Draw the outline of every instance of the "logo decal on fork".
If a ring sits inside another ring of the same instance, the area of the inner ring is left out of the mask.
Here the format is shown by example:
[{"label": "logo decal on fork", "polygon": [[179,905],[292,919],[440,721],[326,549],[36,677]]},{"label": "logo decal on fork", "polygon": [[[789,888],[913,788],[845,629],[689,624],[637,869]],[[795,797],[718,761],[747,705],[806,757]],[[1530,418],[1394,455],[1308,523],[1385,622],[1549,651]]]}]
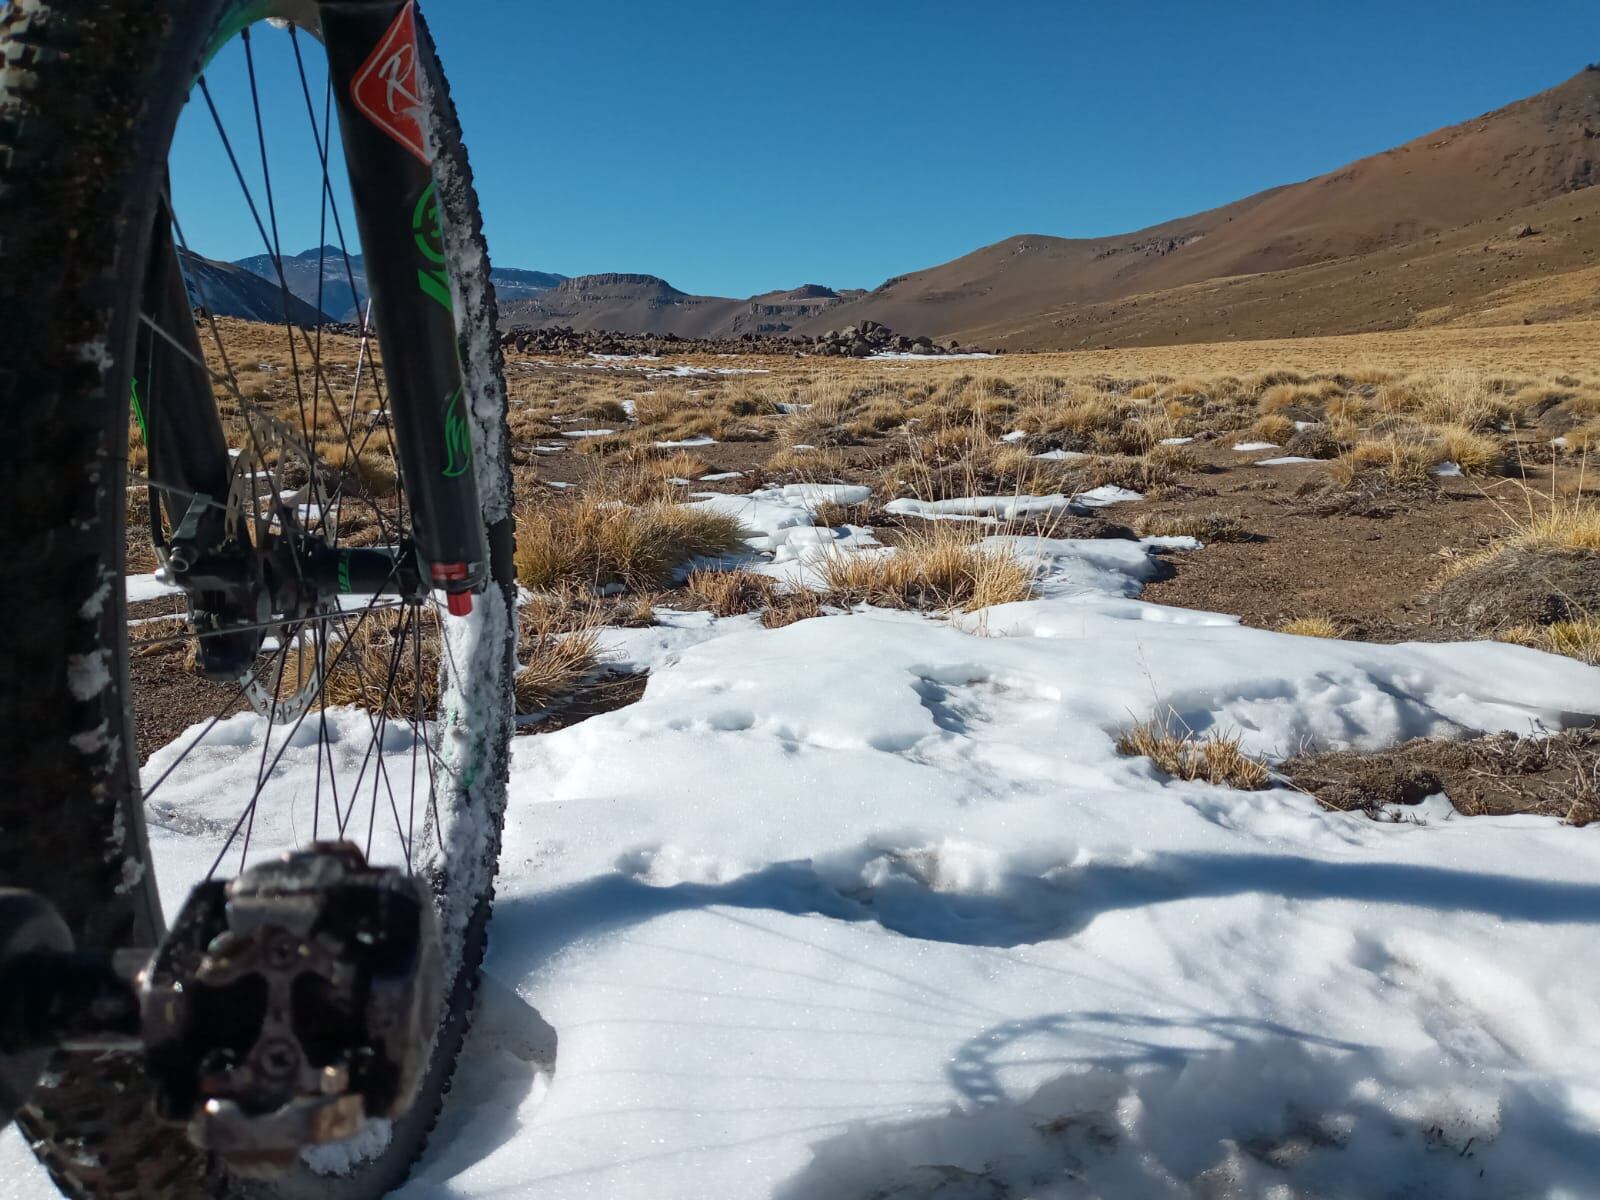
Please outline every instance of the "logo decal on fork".
[{"label": "logo decal on fork", "polygon": [[351,94],[357,109],[423,162],[431,165],[423,123],[425,108],[422,99],[413,2],[407,2],[371,54],[356,73],[351,84]]}]

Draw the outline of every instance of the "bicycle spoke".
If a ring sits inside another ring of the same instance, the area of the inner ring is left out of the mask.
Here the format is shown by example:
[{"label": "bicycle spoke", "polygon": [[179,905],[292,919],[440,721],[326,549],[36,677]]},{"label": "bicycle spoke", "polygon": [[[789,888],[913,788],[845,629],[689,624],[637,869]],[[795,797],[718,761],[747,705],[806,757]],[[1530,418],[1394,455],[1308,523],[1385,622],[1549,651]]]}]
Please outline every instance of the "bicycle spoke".
[{"label": "bicycle spoke", "polygon": [[[284,334],[270,343],[262,370],[289,370],[293,381],[260,383],[247,341],[210,301],[202,273],[188,271],[203,331],[198,345],[184,330],[164,328],[160,314],[141,314],[142,328],[196,367],[216,390],[228,445],[235,447],[228,494],[207,501],[214,508],[242,514],[241,535],[265,549],[272,539],[309,535],[332,545],[399,546],[409,536],[411,515],[370,302],[361,295],[334,174],[339,160],[333,79],[312,74],[293,24],[287,31],[314,157],[317,214],[298,224],[286,205],[284,165],[269,154],[262,85],[273,86],[264,39],[259,63],[250,31],[242,31],[238,93],[227,96],[232,132],[223,120],[221,73],[197,79],[200,119],[211,124],[251,226],[271,263],[258,271],[278,292],[271,323],[283,322]],[[147,799],[196,761],[194,753],[230,714],[250,700],[264,719],[249,792],[221,837],[208,875],[278,850],[280,838],[306,839],[303,808],[282,817],[260,807],[264,797],[287,796],[295,779],[312,784],[310,839],[349,838],[374,855],[402,856],[413,871],[433,855],[430,830],[441,828],[440,789],[460,785],[460,771],[441,755],[432,695],[436,684],[452,696],[468,686],[448,635],[442,600],[430,593],[421,599],[375,595],[354,609],[153,636],[138,643],[151,652],[198,639],[271,634],[215,715],[171,747],[176,753],[149,787]],[[323,328],[341,276],[357,309],[353,339]],[[184,488],[130,474],[151,488],[155,521],[194,501]],[[317,253],[286,264],[283,239],[315,229]],[[287,276],[314,261],[318,277],[296,296]],[[275,783],[290,748],[299,746],[302,729],[315,754],[288,758],[294,772]],[[367,743],[358,756],[360,718],[337,709],[353,700],[368,722]],[[392,724],[410,730],[411,745],[387,752]],[[296,322],[301,300],[315,303],[315,328]],[[380,807],[388,805],[396,846],[380,830]],[[193,253],[174,214],[174,241],[186,257]],[[153,526],[158,550],[167,533]]]},{"label": "bicycle spoke", "polygon": [[[293,333],[292,305],[295,298],[289,288],[282,267],[281,243],[270,173],[250,32],[247,27],[240,33],[246,64],[271,235],[269,251],[277,265],[287,342],[303,434],[309,439],[313,431],[307,427],[307,415]],[[313,363],[313,390],[320,372],[320,360]]]},{"label": "bicycle spoke", "polygon": [[247,857],[260,793],[265,781],[265,763],[271,744],[271,737],[275,722],[284,669],[287,663],[287,641],[280,646],[279,663],[274,682],[271,710],[268,714],[263,742],[261,761],[254,790],[247,808],[247,820],[240,860],[240,870],[243,871]]},{"label": "bicycle spoke", "polygon": [[227,715],[234,706],[244,699],[255,673],[253,673],[240,682],[232,695],[206,725],[152,784],[143,789],[142,798],[147,804],[161,786]]}]

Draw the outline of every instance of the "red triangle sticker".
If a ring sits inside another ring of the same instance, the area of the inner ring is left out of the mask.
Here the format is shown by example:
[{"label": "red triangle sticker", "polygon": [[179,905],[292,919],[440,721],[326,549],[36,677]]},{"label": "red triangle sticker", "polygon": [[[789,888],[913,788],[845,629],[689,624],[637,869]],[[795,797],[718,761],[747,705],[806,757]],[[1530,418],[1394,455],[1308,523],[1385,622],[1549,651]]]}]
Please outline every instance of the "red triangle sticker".
[{"label": "red triangle sticker", "polygon": [[356,73],[351,85],[351,93],[357,109],[422,161],[431,165],[423,125],[425,117],[422,95],[413,2],[407,2],[374,50]]}]

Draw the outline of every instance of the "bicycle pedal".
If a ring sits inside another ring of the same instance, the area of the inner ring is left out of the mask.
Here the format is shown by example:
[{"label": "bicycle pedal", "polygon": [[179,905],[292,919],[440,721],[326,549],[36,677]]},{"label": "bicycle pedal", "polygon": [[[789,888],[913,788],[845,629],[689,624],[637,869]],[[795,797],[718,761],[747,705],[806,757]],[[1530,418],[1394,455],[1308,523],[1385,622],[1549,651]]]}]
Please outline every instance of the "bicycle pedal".
[{"label": "bicycle pedal", "polygon": [[351,1138],[372,1118],[395,1118],[409,1107],[427,1067],[440,1012],[442,975],[437,916],[424,883],[404,871],[369,867],[359,849],[347,843],[323,843],[251,868],[230,882],[207,881],[193,891],[145,974],[143,1039],[162,1117],[187,1125],[191,1139],[240,1174],[266,1176],[291,1167],[304,1147]]}]

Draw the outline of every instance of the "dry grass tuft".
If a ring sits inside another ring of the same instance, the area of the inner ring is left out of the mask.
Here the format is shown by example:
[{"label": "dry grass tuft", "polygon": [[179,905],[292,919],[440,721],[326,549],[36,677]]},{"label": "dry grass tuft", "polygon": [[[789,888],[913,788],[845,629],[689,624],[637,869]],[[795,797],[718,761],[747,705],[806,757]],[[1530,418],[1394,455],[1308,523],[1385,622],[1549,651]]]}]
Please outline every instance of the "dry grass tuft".
[{"label": "dry grass tuft", "polygon": [[1329,464],[1328,472],[1337,484],[1348,487],[1364,475],[1377,475],[1395,484],[1411,486],[1432,485],[1432,470],[1444,460],[1442,446],[1392,435],[1384,438],[1367,438],[1357,443],[1346,453]]},{"label": "dry grass tuft", "polygon": [[773,579],[744,568],[727,570],[695,570],[685,580],[685,591],[703,602],[718,617],[728,617],[764,609],[773,605],[778,597],[778,587]]},{"label": "dry grass tuft", "polygon": [[190,650],[193,645],[192,631],[187,616],[174,615],[147,619],[129,626],[129,653],[138,658]]},{"label": "dry grass tuft", "polygon": [[1233,516],[1215,512],[1203,514],[1168,514],[1150,513],[1141,515],[1134,521],[1134,530],[1140,537],[1192,537],[1206,543],[1251,541],[1256,538]]},{"label": "dry grass tuft", "polygon": [[1149,758],[1164,773],[1184,780],[1205,782],[1247,790],[1257,790],[1267,787],[1271,779],[1270,771],[1261,761],[1241,750],[1241,737],[1213,730],[1201,736],[1188,728],[1170,707],[1165,714],[1137,723],[1119,735],[1116,746],[1120,754]]},{"label": "dry grass tuft", "polygon": [[1585,617],[1575,620],[1557,622],[1546,626],[1521,625],[1506,631],[1502,636],[1503,640],[1573,658],[1590,665],[1600,665],[1600,618]]},{"label": "dry grass tuft", "polygon": [[394,494],[398,487],[399,475],[393,459],[378,438],[373,438],[359,453],[348,441],[339,441],[321,448],[318,455],[321,461],[343,478],[342,485],[346,492],[369,497],[385,497]]},{"label": "dry grass tuft", "polygon": [[1564,552],[1600,552],[1600,506],[1575,503],[1567,506],[1553,505],[1549,512],[1536,516],[1520,527],[1503,544],[1534,550]]},{"label": "dry grass tuft", "polygon": [[796,622],[824,615],[823,597],[810,589],[798,589],[778,596],[762,615],[762,626],[771,629],[780,628]]},{"label": "dry grass tuft", "polygon": [[808,443],[800,443],[806,448],[788,447],[775,452],[763,465],[764,471],[773,476],[794,476],[803,481],[835,481],[839,479],[846,465],[845,457],[835,449],[819,447]]},{"label": "dry grass tuft", "polygon": [[1290,439],[1297,431],[1294,421],[1287,417],[1274,413],[1270,413],[1259,418],[1250,428],[1251,435],[1257,439],[1280,445]]},{"label": "dry grass tuft", "polygon": [[1438,430],[1445,458],[1456,463],[1464,474],[1476,476],[1498,473],[1502,469],[1504,461],[1504,448],[1499,440],[1477,432],[1463,425],[1448,425]]},{"label": "dry grass tuft", "polygon": [[599,631],[606,618],[592,597],[568,591],[537,593],[525,601],[519,611],[518,670],[513,682],[517,709],[522,714],[540,711],[562,696],[573,691],[600,666]]},{"label": "dry grass tuft", "polygon": [[[1184,467],[1167,454],[1146,454],[1139,456],[1096,456],[1077,464],[1077,470],[1085,488],[1104,486],[1115,486],[1149,495],[1177,483]],[[1161,447],[1160,450],[1181,450],[1181,447]]]},{"label": "dry grass tuft", "polygon": [[935,525],[931,530],[915,534],[890,552],[842,551],[827,555],[820,567],[828,600],[845,606],[864,602],[882,607],[973,611],[994,605],[1029,599],[1034,594],[1033,571],[1006,549],[979,546],[947,525]]},{"label": "dry grass tuft", "polygon": [[574,502],[524,509],[518,516],[516,563],[519,581],[531,590],[550,590],[566,587],[603,588],[617,583],[634,592],[669,586],[679,569],[696,558],[725,556],[744,549],[744,530],[735,518],[705,508],[653,501],[635,507],[586,494]]},{"label": "dry grass tuft", "polygon": [[1342,636],[1343,627],[1332,618],[1326,615],[1315,614],[1287,619],[1279,624],[1278,628],[1280,632],[1306,637],[1336,639]]},{"label": "dry grass tuft", "polygon": [[[414,717],[420,708],[425,717],[437,713],[441,662],[438,629],[432,622],[421,623],[420,674],[413,646],[419,635],[411,612],[375,610],[348,624],[349,633],[342,645],[324,651],[330,668],[323,679],[323,698],[326,705],[355,705],[399,719]],[[292,656],[286,658],[281,688],[291,690],[299,686],[299,662]],[[302,651],[304,671],[313,671],[315,660],[309,647]]]},{"label": "dry grass tuft", "polygon": [[812,523],[818,527],[836,528],[847,525],[861,525],[866,523],[865,505],[859,504],[847,504],[830,500],[817,503],[812,509]]}]

